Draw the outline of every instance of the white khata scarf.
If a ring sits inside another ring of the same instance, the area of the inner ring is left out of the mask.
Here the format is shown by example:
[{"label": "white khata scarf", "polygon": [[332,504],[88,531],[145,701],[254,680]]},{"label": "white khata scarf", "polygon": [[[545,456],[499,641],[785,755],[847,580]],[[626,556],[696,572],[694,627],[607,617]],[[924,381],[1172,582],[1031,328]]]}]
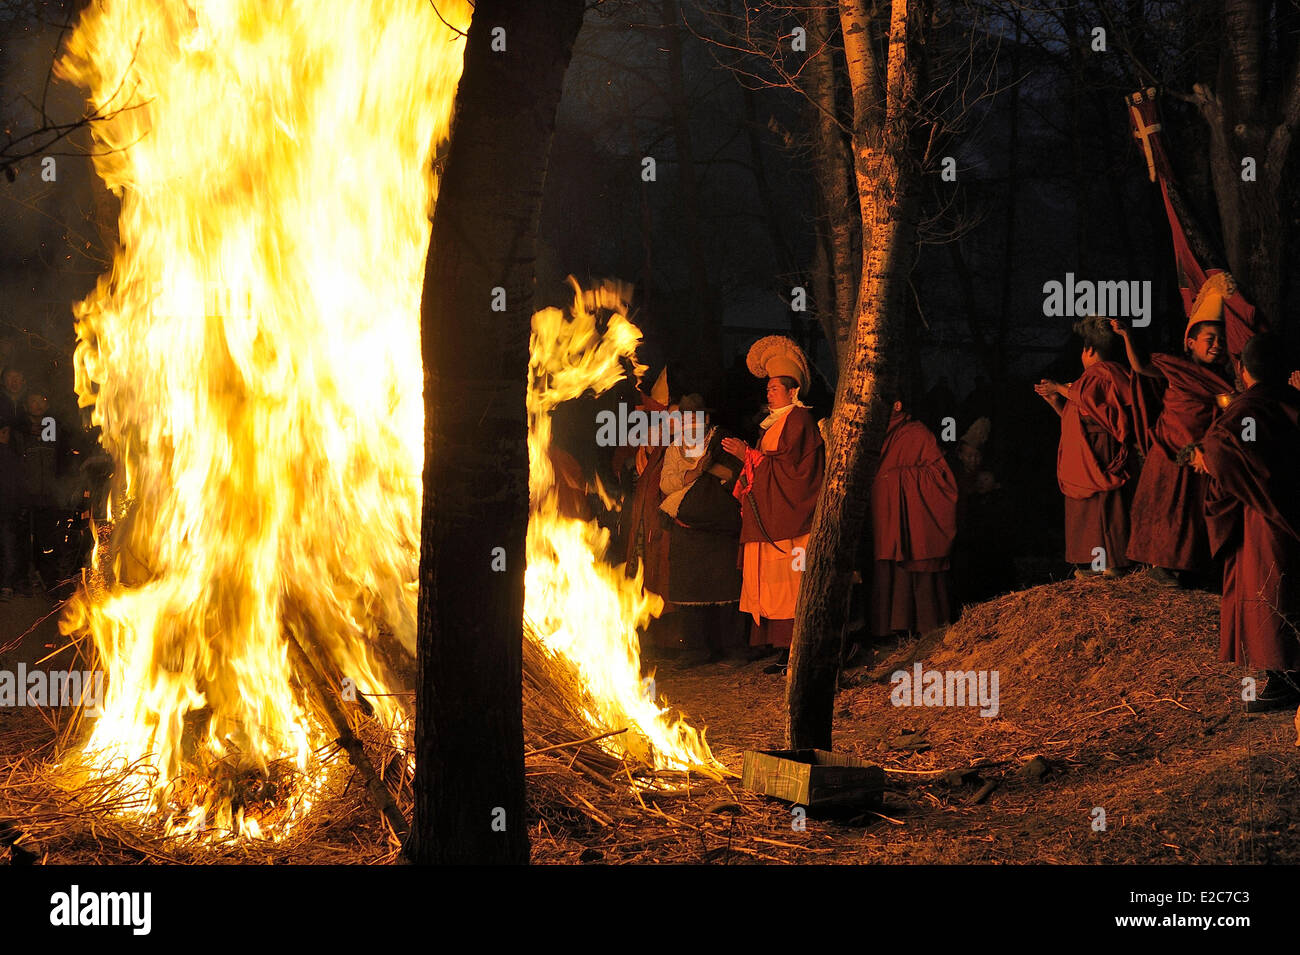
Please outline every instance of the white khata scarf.
[{"label": "white khata scarf", "polygon": [[769,409],[769,414],[760,425],[761,429],[765,431],[784,417],[793,407],[798,407],[809,409],[809,405],[805,404],[796,397],[793,403],[782,408],[774,410]]}]

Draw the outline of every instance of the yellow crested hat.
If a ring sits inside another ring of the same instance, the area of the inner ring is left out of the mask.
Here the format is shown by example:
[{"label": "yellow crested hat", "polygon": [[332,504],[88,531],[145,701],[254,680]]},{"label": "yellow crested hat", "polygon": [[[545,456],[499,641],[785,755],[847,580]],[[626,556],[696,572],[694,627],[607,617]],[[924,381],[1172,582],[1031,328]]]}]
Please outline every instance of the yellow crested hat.
[{"label": "yellow crested hat", "polygon": [[797,344],[787,336],[771,335],[760,339],[750,347],[747,357],[747,367],[756,377],[765,378],[787,376],[797,380],[801,391],[807,392],[810,384],[810,376],[807,358]]},{"label": "yellow crested hat", "polygon": [[1208,277],[1197,293],[1185,331],[1185,338],[1189,336],[1194,325],[1203,322],[1224,323],[1224,301],[1236,294],[1237,290],[1232,276],[1226,272],[1219,272]]},{"label": "yellow crested hat", "polygon": [[649,397],[653,400],[666,407],[668,406],[670,399],[670,393],[667,375],[667,369],[665,366],[661,371],[652,388]]}]

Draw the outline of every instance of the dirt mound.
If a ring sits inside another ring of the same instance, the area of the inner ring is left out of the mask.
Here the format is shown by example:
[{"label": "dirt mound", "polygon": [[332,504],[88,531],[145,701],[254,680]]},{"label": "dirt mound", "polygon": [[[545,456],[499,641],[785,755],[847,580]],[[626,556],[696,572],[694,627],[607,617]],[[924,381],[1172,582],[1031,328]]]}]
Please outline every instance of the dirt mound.
[{"label": "dirt mound", "polygon": [[[1062,861],[1294,861],[1296,813],[1280,795],[1300,780],[1300,765],[1289,713],[1247,717],[1242,710],[1242,680],[1263,674],[1218,661],[1218,596],[1206,592],[1163,589],[1141,572],[1118,580],[1065,581],[1016,592],[970,608],[944,635],[910,646],[873,670],[870,681],[840,694],[837,733],[846,748],[882,761],[897,782],[913,778],[916,796],[945,806],[972,806],[972,786],[994,786],[983,798],[1019,816],[1017,836],[1032,857]],[[989,690],[997,673],[997,706],[960,705],[950,691],[941,705],[907,705],[899,670],[915,680],[917,662],[926,671],[983,673]]]},{"label": "dirt mound", "polygon": [[[1146,574],[1134,574],[1116,581],[1067,581],[1013,593],[967,609],[962,619],[945,633],[913,645],[876,668],[871,675],[877,682],[843,693],[840,704],[854,713],[888,707],[895,720],[921,725],[975,747],[1006,736],[1013,725],[1020,734],[1040,735],[1045,743],[1068,732],[1076,742],[1094,737],[1085,724],[1110,712],[1160,714],[1165,733],[1201,732],[1240,700],[1241,679],[1251,672],[1218,661],[1218,597],[1206,592],[1164,589],[1152,583]],[[914,680],[918,662],[923,671],[984,673],[987,688],[997,687],[997,707],[961,705],[950,699],[940,706],[895,704],[908,699],[893,674],[902,671]]]},{"label": "dirt mound", "polygon": [[[883,663],[845,675],[852,685],[838,694],[833,746],[883,765],[891,782],[883,815],[856,827],[829,820],[817,824],[828,861],[965,863],[976,862],[1300,862],[1300,808],[1292,796],[1300,782],[1300,756],[1291,712],[1247,716],[1242,710],[1242,679],[1262,675],[1218,660],[1218,597],[1206,592],[1162,589],[1141,572],[1115,581],[1065,581],[1016,592],[967,608],[961,621],[940,634],[877,654]],[[750,665],[662,671],[659,685],[673,701],[708,725],[714,751],[738,767],[741,749],[779,746],[784,728],[784,680]],[[975,699],[957,700],[943,688],[927,700],[923,687],[930,671],[968,675]],[[897,671],[914,678],[919,663],[923,680],[914,700],[908,700]],[[978,699],[981,674],[987,703],[997,674],[996,710]]]}]

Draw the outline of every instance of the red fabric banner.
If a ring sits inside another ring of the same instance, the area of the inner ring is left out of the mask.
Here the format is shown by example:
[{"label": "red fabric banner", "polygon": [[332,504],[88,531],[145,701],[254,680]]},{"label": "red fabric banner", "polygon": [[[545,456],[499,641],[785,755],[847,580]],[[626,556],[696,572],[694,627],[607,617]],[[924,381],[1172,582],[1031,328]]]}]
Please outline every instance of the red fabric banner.
[{"label": "red fabric banner", "polygon": [[[1171,166],[1160,136],[1161,126],[1152,88],[1131,95],[1127,100],[1132,131],[1145,156],[1151,181],[1159,183],[1172,236],[1178,280],[1186,318],[1190,319],[1196,297],[1202,286],[1209,277],[1224,271],[1200,260],[1193,250],[1183,223],[1175,208],[1174,193],[1177,189]],[[1262,328],[1254,307],[1238,290],[1224,301],[1224,318],[1229,352],[1238,356],[1245,341]]]}]

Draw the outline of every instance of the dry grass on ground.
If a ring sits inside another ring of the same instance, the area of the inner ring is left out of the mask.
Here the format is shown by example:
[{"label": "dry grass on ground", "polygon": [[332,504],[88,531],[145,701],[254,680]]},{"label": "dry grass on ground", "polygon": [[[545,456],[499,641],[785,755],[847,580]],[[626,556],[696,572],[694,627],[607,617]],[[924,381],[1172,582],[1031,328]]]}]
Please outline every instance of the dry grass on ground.
[{"label": "dry grass on ground", "polygon": [[[818,829],[843,840],[827,861],[1217,863],[1300,861],[1300,756],[1291,712],[1245,716],[1241,704],[1242,668],[1217,662],[1217,597],[1209,593],[1159,589],[1144,573],[1114,581],[1067,581],[1016,592],[973,607],[941,637],[879,653],[881,664],[853,675],[862,682],[838,695],[835,748],[877,761],[888,770],[891,784],[885,811],[902,825],[879,822],[865,828],[818,823]],[[723,762],[739,766],[740,749],[781,743],[784,683],[751,665],[727,672],[712,668],[663,673],[659,685],[674,701],[706,723]],[[890,674],[916,660],[929,670],[998,670],[1001,707],[996,717],[981,717],[978,709],[892,706]],[[1039,778],[1021,770],[1036,756],[1049,772]],[[1093,831],[1093,812],[1105,809],[1106,831]],[[997,784],[990,796],[974,801],[987,782]]]},{"label": "dry grass on ground", "polygon": [[[1199,592],[1162,590],[1140,573],[1115,582],[1069,581],[1019,591],[973,607],[944,635],[878,651],[878,664],[847,674],[836,708],[835,747],[884,765],[890,783],[884,806],[849,819],[808,819],[806,831],[794,831],[790,806],[740,791],[737,779],[638,775],[583,737],[572,709],[555,703],[545,660],[531,659],[525,688],[531,837],[535,862],[868,863],[1072,862],[1224,863],[1300,861],[1300,810],[1294,797],[1300,777],[1300,752],[1289,712],[1247,717],[1240,708],[1241,668],[1217,663],[1217,597]],[[395,862],[397,851],[355,779],[345,772],[306,822],[285,843],[239,843],[213,849],[179,844],[85,808],[84,797],[50,784],[51,729],[34,710],[8,716],[0,732],[0,818],[26,834],[20,846],[46,862]],[[715,756],[738,773],[745,748],[780,748],[784,730],[784,680],[756,664],[659,669],[657,687],[697,725],[706,724]],[[997,670],[1000,712],[984,718],[975,707],[898,707],[891,704],[889,674],[916,661],[934,670]],[[1095,809],[1105,810],[1106,830],[1094,829]]]}]

